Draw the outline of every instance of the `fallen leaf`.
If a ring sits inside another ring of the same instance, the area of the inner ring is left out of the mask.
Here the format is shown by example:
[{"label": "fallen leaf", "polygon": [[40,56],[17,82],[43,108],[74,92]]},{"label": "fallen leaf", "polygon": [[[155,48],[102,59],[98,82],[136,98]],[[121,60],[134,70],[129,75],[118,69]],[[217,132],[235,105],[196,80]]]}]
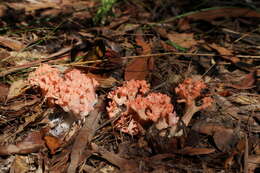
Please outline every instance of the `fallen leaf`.
[{"label": "fallen leaf", "polygon": [[48,148],[50,149],[51,153],[51,154],[55,154],[57,149],[60,148],[61,144],[61,141],[57,138],[53,136],[45,136],[44,139]]},{"label": "fallen leaf", "polygon": [[42,136],[40,132],[39,131],[36,131],[29,133],[26,138],[22,141],[16,144],[11,144],[4,146],[0,146],[0,155],[4,155],[19,154],[26,154],[39,151],[39,149],[43,148],[45,145],[44,146],[44,141],[42,140]]},{"label": "fallen leaf", "polygon": [[69,160],[70,156],[69,158],[70,153],[67,149],[63,149],[63,150],[60,151],[62,152],[57,153],[54,155],[53,155],[51,159],[48,157],[46,157],[47,162],[50,163],[48,171],[54,173],[63,173],[67,172],[68,162],[69,164]]},{"label": "fallen leaf", "polygon": [[140,171],[138,166],[138,162],[135,160],[125,159],[120,157],[119,155],[112,152],[108,151],[104,148],[99,146],[94,143],[91,143],[91,146],[94,152],[96,152],[100,154],[102,158],[106,159],[106,160],[115,165],[119,167],[120,168],[120,172],[132,172],[139,173]]},{"label": "fallen leaf", "polygon": [[169,40],[174,43],[184,48],[190,48],[198,44],[198,41],[194,39],[194,34],[192,33],[181,33],[171,32],[173,33],[168,33],[168,35],[167,35]]},{"label": "fallen leaf", "polygon": [[216,151],[215,150],[214,148],[201,148],[187,147],[183,148],[185,149],[180,150],[180,154],[189,155],[201,155],[210,154]]},{"label": "fallen leaf", "polygon": [[109,88],[113,86],[114,86],[114,85],[117,81],[116,79],[110,76],[111,77],[104,77],[100,75],[89,73],[86,75],[97,80],[100,85],[100,87],[105,88]]},{"label": "fallen leaf", "polygon": [[29,165],[27,161],[28,160],[28,156],[23,156],[17,155],[16,154],[15,159],[10,169],[10,172],[13,173],[24,173],[28,172],[30,168],[29,169]]},{"label": "fallen leaf", "polygon": [[235,56],[234,56],[232,51],[224,47],[218,45],[214,43],[210,44],[208,44],[208,46],[215,50],[220,54],[222,55],[221,57],[232,62],[233,63],[241,62],[240,61],[240,59]]},{"label": "fallen leaf", "polygon": [[218,149],[219,149],[224,152],[229,151],[234,147],[238,140],[238,135],[236,133],[235,134],[233,129],[227,129],[224,127],[220,130],[215,132],[213,136],[214,141]]},{"label": "fallen leaf", "polygon": [[249,94],[245,93],[239,93],[228,97],[228,101],[229,100],[232,102],[237,103],[241,105],[246,105],[259,104],[260,101],[259,96],[260,95],[252,95],[248,93]]},{"label": "fallen leaf", "polygon": [[238,84],[224,84],[224,86],[230,87],[238,89],[250,89],[256,86],[254,86],[254,85],[256,81],[256,75],[255,71],[254,71],[250,73],[245,75],[246,76],[241,77],[243,78],[239,80],[240,81],[236,83]]},{"label": "fallen leaf", "polygon": [[11,84],[8,94],[7,99],[8,100],[9,100],[16,97],[21,95],[26,89],[26,87],[28,84],[26,80],[22,79],[19,80],[15,81]]},{"label": "fallen leaf", "polygon": [[6,6],[1,4],[0,7],[0,17],[3,17],[6,13],[7,7]]},{"label": "fallen leaf", "polygon": [[[135,79],[136,80],[144,80],[152,69],[154,68],[154,62],[153,57],[144,57],[140,58],[136,58],[134,59],[126,66],[125,71],[124,79],[127,80]],[[143,48],[141,54],[143,55],[147,55],[151,53],[151,47],[150,43],[145,42],[140,32],[138,32],[135,40],[137,45]]]},{"label": "fallen leaf", "polygon": [[202,10],[198,12],[192,13],[192,14],[187,16],[186,18],[194,20],[202,20],[211,21],[217,18],[224,17],[224,18],[231,17],[253,17],[260,18],[260,13],[251,9],[247,8],[231,8],[221,7],[219,8],[214,8]]},{"label": "fallen leaf", "polygon": [[3,47],[7,47],[11,49],[16,51],[20,51],[22,49],[26,47],[22,42],[3,36],[0,36],[0,45],[5,46]]},{"label": "fallen leaf", "polygon": [[257,172],[255,170],[257,167],[259,170],[260,160],[260,155],[249,155],[248,158],[248,173],[253,173]]},{"label": "fallen leaf", "polygon": [[199,122],[195,124],[194,124],[192,128],[194,130],[199,133],[206,134],[212,136],[217,147],[219,149],[224,152],[229,151],[237,144],[238,140],[239,139],[237,134],[235,133],[233,129],[227,128],[221,125],[214,124],[212,123],[207,123]]},{"label": "fallen leaf", "polygon": [[59,8],[58,4],[53,2],[42,2],[38,1],[37,3],[24,3],[18,2],[20,3],[16,2],[18,3],[15,2],[11,3],[6,3],[9,7],[19,10],[19,9],[22,10],[24,9],[26,12],[31,12],[37,10],[51,8]]},{"label": "fallen leaf", "polygon": [[0,102],[4,102],[7,97],[9,91],[9,87],[5,84],[0,83]]},{"label": "fallen leaf", "polygon": [[70,156],[71,161],[68,168],[67,172],[76,172],[76,170],[79,164],[80,158],[81,158],[83,153],[84,153],[85,148],[87,145],[92,139],[98,126],[98,124],[100,117],[100,113],[99,113],[103,108],[104,104],[103,99],[104,101],[104,97],[100,97],[97,104],[95,105],[95,109],[91,112],[90,113],[85,120],[85,122],[83,126],[80,130],[77,136],[73,145],[72,150]]},{"label": "fallen leaf", "polygon": [[178,21],[178,27],[180,31],[185,31],[191,29],[191,27],[189,23],[189,22],[190,21],[185,18],[181,19]]},{"label": "fallen leaf", "polygon": [[239,113],[240,110],[239,107],[238,107],[233,104],[226,98],[216,94],[216,95],[213,96],[214,100],[215,101],[217,106],[219,107],[219,112],[220,110],[221,114],[228,116],[230,116],[238,120],[241,118],[238,113]]},{"label": "fallen leaf", "polygon": [[30,106],[38,102],[39,100],[39,98],[36,98],[35,96],[35,98],[31,100],[27,100],[19,101],[12,102],[12,104],[5,106],[0,106],[0,109],[5,110],[7,110],[18,111],[27,106]]}]

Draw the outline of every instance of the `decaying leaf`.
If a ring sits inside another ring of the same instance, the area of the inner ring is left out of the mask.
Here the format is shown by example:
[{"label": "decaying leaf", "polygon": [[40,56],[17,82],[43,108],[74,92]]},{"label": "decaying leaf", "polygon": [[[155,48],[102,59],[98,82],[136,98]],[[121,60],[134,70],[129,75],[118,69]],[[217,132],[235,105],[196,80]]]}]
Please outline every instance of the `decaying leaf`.
[{"label": "decaying leaf", "polygon": [[232,51],[224,47],[220,46],[215,43],[210,44],[208,45],[215,50],[220,54],[222,55],[221,57],[234,63],[240,62],[240,59],[235,56]]},{"label": "decaying leaf", "polygon": [[59,8],[57,3],[52,2],[48,1],[49,2],[44,1],[40,1],[36,3],[20,3],[22,2],[18,3],[15,2],[11,3],[7,3],[8,5],[9,6],[15,9],[25,9],[25,11],[29,11],[28,12],[37,10],[41,9],[52,8]]},{"label": "decaying leaf", "polygon": [[135,160],[131,160],[122,158],[118,155],[112,152],[108,151],[104,148],[97,145],[93,143],[91,143],[91,144],[93,151],[101,154],[101,157],[105,159],[111,163],[119,167],[121,172],[133,172],[138,173],[141,171],[139,171],[137,162]]},{"label": "decaying leaf", "polygon": [[42,135],[39,131],[35,131],[28,134],[26,138],[22,141],[16,144],[11,144],[4,146],[0,146],[0,155],[4,155],[19,154],[26,154],[39,151],[39,149],[43,148],[45,145],[44,146],[44,142],[42,139]]},{"label": "decaying leaf", "polygon": [[27,81],[23,79],[19,79],[21,80],[14,81],[11,85],[8,93],[7,100],[9,100],[16,97],[20,95],[26,90],[27,82]]},{"label": "decaying leaf", "polygon": [[189,155],[203,155],[210,154],[216,151],[215,150],[214,148],[201,148],[187,147],[183,148],[185,149],[180,150],[180,154]]},{"label": "decaying leaf", "polygon": [[13,50],[18,51],[26,47],[22,42],[6,37],[2,36],[0,36],[0,45],[7,47]]},{"label": "decaying leaf", "polygon": [[86,75],[97,80],[100,85],[100,87],[104,88],[108,88],[113,86],[117,81],[116,79],[110,76],[111,77],[104,77],[100,75],[89,73]]},{"label": "decaying leaf", "polygon": [[7,97],[9,91],[9,87],[7,85],[0,83],[0,102],[4,102]]},{"label": "decaying leaf", "polygon": [[90,113],[86,119],[84,125],[79,132],[73,145],[72,151],[70,156],[71,160],[71,161],[68,168],[68,172],[75,172],[78,166],[80,159],[82,156],[84,150],[88,143],[90,142],[94,135],[95,131],[97,128],[100,116],[100,111],[104,105],[103,98],[100,98],[97,104],[96,106],[95,104],[95,109],[91,112]]},{"label": "decaying leaf", "polygon": [[170,41],[184,48],[190,48],[197,45],[198,43],[198,41],[194,39],[194,34],[192,33],[181,33],[171,32],[173,33],[168,33],[168,35],[167,35]]},{"label": "decaying leaf", "polygon": [[[153,69],[154,62],[153,57],[144,57],[140,58],[136,58],[134,59],[126,66],[125,71],[124,79],[127,80],[135,79],[136,80],[144,80],[152,69]],[[142,33],[137,33],[136,39],[135,39],[138,46],[142,47],[142,51],[141,54],[146,55],[150,54],[152,50],[151,47],[150,43],[145,42],[141,34]]]},{"label": "decaying leaf", "polygon": [[219,95],[214,95],[214,99],[216,102],[216,103],[220,108],[220,112],[225,115],[230,116],[236,119],[240,119],[240,115],[239,117],[238,112],[240,111],[238,107],[237,107],[233,104],[226,98]]},{"label": "decaying leaf", "polygon": [[15,159],[10,169],[10,172],[13,173],[24,173],[28,172],[30,168],[29,169],[29,165],[27,161],[28,160],[28,156],[23,156],[17,155],[16,154]]},{"label": "decaying leaf", "polygon": [[36,98],[35,96],[35,98],[31,100],[15,101],[10,104],[6,106],[0,106],[0,109],[5,110],[18,111],[24,108],[25,107],[30,106],[38,102],[39,100],[39,98]]},{"label": "decaying leaf", "polygon": [[260,166],[260,155],[249,155],[248,158],[248,173],[255,173],[255,169],[258,168],[259,170]]},{"label": "decaying leaf", "polygon": [[252,72],[248,74],[247,74],[240,79],[239,78],[239,82],[236,83],[238,84],[225,84],[225,86],[226,86],[238,89],[250,89],[256,86],[254,86],[254,85],[256,81],[256,78],[255,71]]},{"label": "decaying leaf", "polygon": [[217,147],[222,151],[230,151],[237,143],[239,138],[238,137],[238,136],[233,129],[227,128],[221,125],[211,123],[207,123],[199,122],[193,125],[192,129],[200,133],[206,134],[212,136]]},{"label": "decaying leaf", "polygon": [[61,146],[61,141],[57,138],[53,136],[45,136],[44,139],[48,148],[50,149],[51,153],[51,154],[55,154],[56,150]]},{"label": "decaying leaf", "polygon": [[260,16],[259,12],[253,10],[248,8],[233,8],[221,7],[219,8],[213,8],[197,12],[187,16],[188,19],[197,20],[202,20],[211,21],[217,18],[225,17],[253,17],[260,18]]}]

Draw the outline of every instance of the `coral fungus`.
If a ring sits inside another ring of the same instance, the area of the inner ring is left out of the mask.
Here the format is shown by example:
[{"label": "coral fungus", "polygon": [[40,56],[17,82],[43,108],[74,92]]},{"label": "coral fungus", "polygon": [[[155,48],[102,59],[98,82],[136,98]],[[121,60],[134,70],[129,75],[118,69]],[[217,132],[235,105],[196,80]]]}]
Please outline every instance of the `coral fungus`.
[{"label": "coral fungus", "polygon": [[200,95],[201,97],[201,91],[207,87],[203,81],[194,79],[188,78],[181,84],[176,88],[175,89],[176,94],[178,94],[179,95],[181,99],[177,101],[180,103],[183,102],[186,104],[185,113],[183,117],[182,118],[183,123],[187,126],[189,123],[193,115],[194,114],[199,111],[208,107],[212,104],[213,100],[211,97],[205,97],[201,99],[202,101],[202,105],[200,106],[196,106],[196,100]]},{"label": "coral fungus", "polygon": [[130,80],[132,81],[125,82],[122,87],[119,87],[115,90],[110,92],[108,96],[111,100],[107,109],[110,118],[120,116],[115,122],[115,128],[121,131],[129,134],[134,135],[141,133],[144,129],[145,124],[151,122],[155,122],[155,126],[159,129],[163,129],[171,126],[177,124],[178,118],[173,111],[173,107],[170,97],[164,94],[158,93],[149,93],[146,97],[146,95],[150,89],[146,81],[134,80]]},{"label": "coral fungus", "polygon": [[97,101],[95,89],[98,85],[97,81],[88,77],[76,69],[69,71],[64,74],[57,69],[50,66],[46,64],[42,64],[36,71],[29,74],[28,80],[31,85],[35,85],[41,88],[46,99],[47,99],[52,103],[60,105],[66,112],[72,112],[76,117],[80,118],[84,118],[92,110],[94,105]]}]

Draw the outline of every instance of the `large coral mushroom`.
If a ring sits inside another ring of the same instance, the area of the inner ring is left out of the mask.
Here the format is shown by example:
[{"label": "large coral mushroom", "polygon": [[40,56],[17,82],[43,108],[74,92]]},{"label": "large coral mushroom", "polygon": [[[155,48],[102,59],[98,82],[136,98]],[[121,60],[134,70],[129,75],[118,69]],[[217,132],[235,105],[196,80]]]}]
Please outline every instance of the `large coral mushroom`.
[{"label": "large coral mushroom", "polygon": [[41,88],[46,99],[47,99],[52,103],[60,105],[66,112],[71,112],[77,117],[81,119],[85,116],[89,114],[89,112],[93,110],[93,106],[97,101],[95,90],[98,85],[96,80],[88,77],[76,69],[69,71],[64,74],[57,69],[50,66],[46,64],[43,64],[33,72],[29,74],[28,80],[31,85],[35,85]]},{"label": "large coral mushroom", "polygon": [[150,89],[145,80],[131,80],[131,81],[125,82],[122,87],[119,87],[115,90],[110,92],[108,96],[111,100],[107,109],[110,118],[119,117],[115,122],[115,128],[125,133],[133,135],[139,134],[143,131],[143,127],[146,123],[151,122],[155,122],[155,126],[159,129],[163,129],[171,126],[177,124],[178,118],[173,111],[173,105],[170,103],[171,101],[170,97],[164,94],[156,93],[151,93],[146,96],[146,95]]},{"label": "large coral mushroom", "polygon": [[201,80],[191,79],[192,78],[188,78],[184,80],[182,84],[178,84],[180,85],[176,88],[175,87],[175,91],[181,98],[181,99],[177,101],[180,103],[184,102],[186,104],[185,107],[185,113],[183,117],[182,118],[183,123],[187,126],[189,123],[193,115],[194,114],[199,111],[208,107],[212,104],[213,100],[211,97],[206,97],[202,98],[202,105],[200,106],[196,106],[196,100],[200,95],[201,97],[201,91],[206,88],[206,87],[205,83]]}]

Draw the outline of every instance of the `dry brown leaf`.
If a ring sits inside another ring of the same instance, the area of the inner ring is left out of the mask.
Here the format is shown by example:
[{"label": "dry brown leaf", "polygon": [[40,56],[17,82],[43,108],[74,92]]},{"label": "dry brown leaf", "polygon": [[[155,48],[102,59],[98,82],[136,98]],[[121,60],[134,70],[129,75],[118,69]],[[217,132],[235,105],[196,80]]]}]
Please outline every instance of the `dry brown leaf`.
[{"label": "dry brown leaf", "polygon": [[218,124],[208,123],[199,122],[193,125],[192,129],[198,132],[199,133],[201,133],[213,136],[214,141],[217,147],[224,152],[229,151],[237,144],[238,140],[238,136],[234,131],[233,129],[230,129]]},{"label": "dry brown leaf", "polygon": [[30,106],[38,102],[39,100],[40,99],[35,97],[34,99],[30,100],[18,101],[12,102],[12,104],[5,106],[0,106],[0,109],[5,110],[7,110],[18,111],[27,106]]},{"label": "dry brown leaf", "polygon": [[61,141],[57,138],[53,136],[45,136],[44,139],[46,143],[47,146],[51,152],[51,154],[55,154],[57,149],[60,148],[61,144]]},{"label": "dry brown leaf", "polygon": [[44,141],[42,139],[42,134],[39,132],[35,131],[30,133],[29,133],[25,139],[17,144],[16,145],[12,144],[4,146],[0,146],[0,155],[4,155],[19,154],[26,154],[34,152],[38,152],[37,151],[45,146],[44,143]]},{"label": "dry brown leaf", "polygon": [[7,97],[9,91],[9,87],[7,85],[0,83],[0,102],[4,102]]},{"label": "dry brown leaf", "polygon": [[138,162],[135,160],[125,159],[120,157],[119,155],[112,152],[108,151],[104,148],[99,146],[94,143],[91,143],[91,146],[94,152],[100,153],[101,157],[105,159],[111,163],[119,167],[121,172],[132,172],[139,173],[140,171],[139,167],[138,166]]},{"label": "dry brown leaf", "polygon": [[181,19],[178,21],[178,27],[180,31],[187,31],[187,30],[191,29],[191,27],[189,23],[189,22],[190,21],[185,18]]},{"label": "dry brown leaf", "polygon": [[224,17],[224,18],[231,17],[251,17],[260,18],[260,13],[251,9],[247,8],[220,8],[216,9],[212,9],[206,10],[191,14],[192,15],[187,16],[188,19],[197,20],[205,20],[210,22],[211,21],[217,18]]},{"label": "dry brown leaf", "polygon": [[6,3],[9,7],[20,10],[24,9],[27,12],[31,12],[37,10],[51,8],[60,8],[57,3],[53,2],[46,2],[30,3],[24,3],[20,2],[18,3],[14,2],[12,3]]},{"label": "dry brown leaf", "polygon": [[5,5],[0,5],[0,17],[3,17],[5,15],[7,8]]},{"label": "dry brown leaf", "polygon": [[260,166],[260,155],[249,155],[248,158],[248,173],[254,173],[256,168],[259,168]]},{"label": "dry brown leaf", "polygon": [[260,104],[260,97],[257,95],[252,95],[248,93],[239,93],[228,97],[228,101],[229,100],[232,102],[237,103],[241,105],[249,105]]},{"label": "dry brown leaf", "polygon": [[11,49],[16,51],[20,51],[22,49],[26,47],[22,42],[3,36],[0,36],[0,45],[5,46],[3,47],[7,47]]},{"label": "dry brown leaf", "polygon": [[201,155],[210,154],[216,151],[215,150],[214,148],[196,148],[190,147],[186,147],[180,151],[181,154],[190,155]]},{"label": "dry brown leaf", "polygon": [[[134,59],[126,66],[124,78],[125,80],[129,80],[133,79],[138,80],[144,80],[147,76],[149,73],[149,71],[153,69],[154,63],[153,57],[145,57],[141,58],[136,58]],[[151,47],[150,43],[145,42],[140,32],[138,32],[135,41],[136,39],[137,46],[138,44],[141,48],[142,46],[142,53],[140,54],[146,55],[150,54],[152,50],[151,51]]]},{"label": "dry brown leaf", "polygon": [[180,33],[172,32],[167,35],[169,40],[178,45],[184,48],[190,48],[197,45],[198,43],[198,41],[194,39],[194,34],[192,33]]},{"label": "dry brown leaf", "polygon": [[[218,45],[214,43],[210,44],[208,44],[209,46],[210,47],[217,51],[219,54],[223,55],[222,58],[223,58],[230,61],[234,63],[240,62],[240,59],[235,56],[234,56],[232,51],[228,49]],[[226,55],[228,56],[225,56]]]},{"label": "dry brown leaf", "polygon": [[216,145],[218,148],[219,149],[224,152],[229,151],[233,148],[238,141],[238,136],[234,131],[233,129],[226,129],[224,126],[223,129],[220,130],[215,132],[213,136],[214,141]]},{"label": "dry brown leaf", "polygon": [[114,85],[117,81],[116,79],[110,76],[111,77],[104,77],[100,75],[89,73],[86,75],[97,80],[100,85],[100,87],[105,88],[109,88],[113,86],[114,86]]},{"label": "dry brown leaf", "polygon": [[242,77],[242,79],[240,79],[238,84],[224,84],[224,86],[226,86],[238,89],[250,89],[255,87],[254,85],[256,81],[256,78],[255,71],[254,71],[250,73],[245,75],[245,76]]},{"label": "dry brown leaf", "polygon": [[70,155],[71,161],[70,163],[67,171],[70,172],[76,172],[76,170],[79,164],[80,158],[81,158],[86,146],[92,139],[95,133],[95,131],[98,127],[98,123],[100,118],[100,114],[99,112],[103,109],[104,103],[104,97],[100,97],[97,104],[95,105],[95,109],[92,111],[90,113],[87,117],[84,125],[80,130],[77,136],[73,145],[72,150]]},{"label": "dry brown leaf", "polygon": [[27,163],[28,157],[29,156],[21,156],[17,155],[16,154],[15,159],[10,169],[10,173],[25,173],[29,171],[29,164]]},{"label": "dry brown leaf", "polygon": [[14,81],[11,85],[8,93],[7,100],[9,100],[16,97],[21,95],[25,90],[28,83],[27,84],[27,80],[21,79],[20,80]]},{"label": "dry brown leaf", "polygon": [[223,115],[230,116],[234,118],[239,120],[241,118],[238,113],[241,110],[238,107],[233,104],[226,98],[216,94],[215,96],[214,94],[214,101],[215,101],[217,106],[219,106],[220,110],[219,110]]}]

